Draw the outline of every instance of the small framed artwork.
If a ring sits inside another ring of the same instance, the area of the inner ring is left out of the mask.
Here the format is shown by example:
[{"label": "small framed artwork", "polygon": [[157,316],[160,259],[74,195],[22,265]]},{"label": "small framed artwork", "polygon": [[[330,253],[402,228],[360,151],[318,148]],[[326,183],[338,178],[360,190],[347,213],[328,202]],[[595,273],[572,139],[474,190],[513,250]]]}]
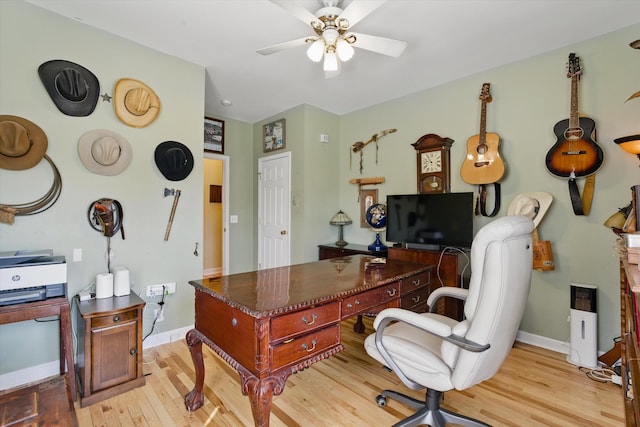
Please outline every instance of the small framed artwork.
[{"label": "small framed artwork", "polygon": [[215,118],[205,117],[204,122],[204,151],[213,153],[224,154],[224,121]]},{"label": "small framed artwork", "polygon": [[281,149],[285,147],[285,119],[283,118],[263,126],[263,152],[269,152],[275,150]]},{"label": "small framed artwork", "polygon": [[359,195],[360,207],[360,214],[361,212],[360,220],[360,224],[361,228],[368,228],[370,227],[366,220],[366,213],[369,207],[377,203],[378,195],[378,189],[364,189],[360,191]]}]

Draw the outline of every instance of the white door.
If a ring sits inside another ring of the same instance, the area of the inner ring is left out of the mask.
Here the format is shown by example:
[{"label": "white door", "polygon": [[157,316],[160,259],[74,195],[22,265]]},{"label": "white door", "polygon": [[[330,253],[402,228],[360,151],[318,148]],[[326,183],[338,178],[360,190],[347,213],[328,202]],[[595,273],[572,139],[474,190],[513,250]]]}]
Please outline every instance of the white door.
[{"label": "white door", "polygon": [[290,174],[291,166],[291,152],[286,152],[282,154],[263,157],[258,160],[258,269],[264,269],[290,265],[290,220],[291,178]]}]

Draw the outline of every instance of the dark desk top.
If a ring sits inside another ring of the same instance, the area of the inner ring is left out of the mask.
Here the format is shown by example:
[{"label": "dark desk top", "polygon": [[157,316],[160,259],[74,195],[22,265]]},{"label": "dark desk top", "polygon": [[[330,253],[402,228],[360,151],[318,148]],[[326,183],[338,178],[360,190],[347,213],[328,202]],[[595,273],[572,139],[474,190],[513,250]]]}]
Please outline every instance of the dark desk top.
[{"label": "dark desk top", "polygon": [[224,301],[231,306],[239,309],[255,317],[263,317],[343,297],[371,288],[384,285],[423,272],[430,270],[433,266],[398,260],[386,260],[386,263],[372,263],[375,257],[363,255],[354,255],[345,257],[237,274],[215,278],[207,278],[188,282],[196,288]]}]

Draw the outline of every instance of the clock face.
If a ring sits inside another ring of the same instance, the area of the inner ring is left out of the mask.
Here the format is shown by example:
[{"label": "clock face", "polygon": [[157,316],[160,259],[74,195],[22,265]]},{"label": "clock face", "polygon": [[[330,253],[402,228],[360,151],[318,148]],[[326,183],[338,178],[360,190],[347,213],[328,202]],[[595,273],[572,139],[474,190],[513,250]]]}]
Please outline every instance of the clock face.
[{"label": "clock face", "polygon": [[439,172],[442,170],[442,151],[431,151],[429,152],[425,152],[421,154],[421,167],[422,173]]},{"label": "clock face", "polygon": [[433,175],[429,176],[423,178],[421,182],[421,188],[423,193],[443,192],[443,183],[442,179],[438,176]]}]

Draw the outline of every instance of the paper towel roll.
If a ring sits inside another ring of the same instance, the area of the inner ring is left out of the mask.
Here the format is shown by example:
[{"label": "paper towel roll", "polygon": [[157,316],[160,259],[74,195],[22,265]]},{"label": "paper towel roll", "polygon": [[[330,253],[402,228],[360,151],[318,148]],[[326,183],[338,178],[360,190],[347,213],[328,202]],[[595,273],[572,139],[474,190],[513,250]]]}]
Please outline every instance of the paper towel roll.
[{"label": "paper towel roll", "polygon": [[112,268],[113,275],[114,277],[113,292],[115,296],[124,296],[130,294],[130,288],[129,271],[126,267],[122,266],[117,266]]},{"label": "paper towel roll", "polygon": [[96,276],[96,299],[110,298],[113,297],[114,288],[113,285],[113,275],[110,273],[101,273]]}]

